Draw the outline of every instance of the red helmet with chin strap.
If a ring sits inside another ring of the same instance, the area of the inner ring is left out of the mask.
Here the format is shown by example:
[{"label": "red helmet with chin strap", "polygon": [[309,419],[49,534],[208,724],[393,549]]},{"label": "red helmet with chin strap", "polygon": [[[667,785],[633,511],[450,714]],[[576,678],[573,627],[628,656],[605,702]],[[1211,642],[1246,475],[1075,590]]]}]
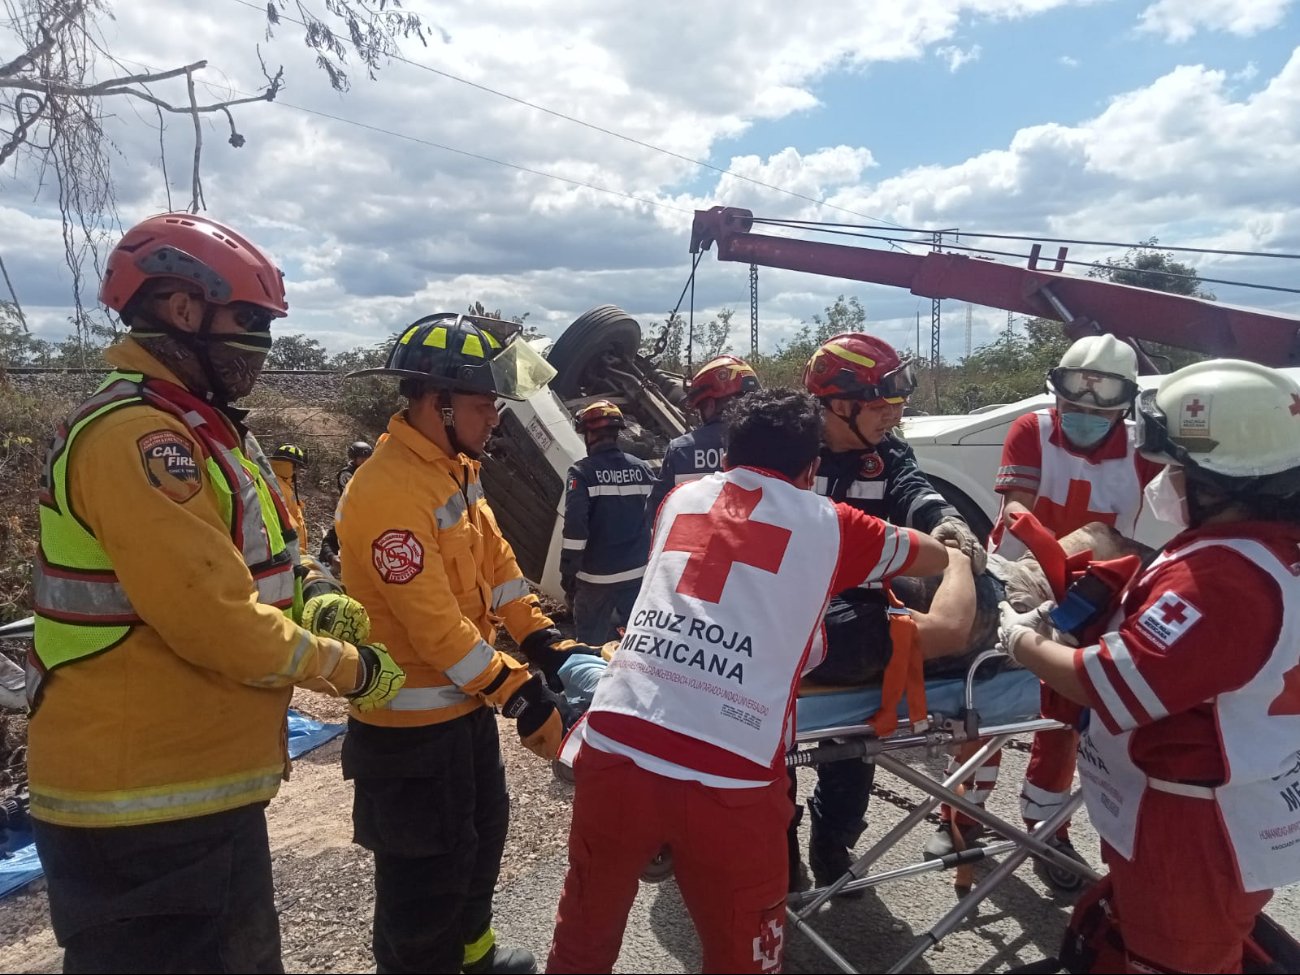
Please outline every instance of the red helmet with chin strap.
[{"label": "red helmet with chin strap", "polygon": [[705,400],[718,400],[759,389],[760,384],[754,369],[742,359],[733,355],[721,355],[709,361],[696,372],[687,385],[686,406],[697,409]]},{"label": "red helmet with chin strap", "polygon": [[281,318],[288,313],[282,273],[264,252],[232,229],[205,216],[180,212],[155,215],[129,229],[108,257],[99,296],[102,303],[121,314],[149,279],[172,278],[191,282],[206,301],[222,305],[241,303],[258,306]]},{"label": "red helmet with chin strap", "polygon": [[902,402],[914,391],[916,384],[914,371],[887,342],[862,333],[842,333],[827,340],[814,353],[805,367],[803,379],[806,390],[820,399],[841,398],[869,402],[880,400],[896,404]]}]

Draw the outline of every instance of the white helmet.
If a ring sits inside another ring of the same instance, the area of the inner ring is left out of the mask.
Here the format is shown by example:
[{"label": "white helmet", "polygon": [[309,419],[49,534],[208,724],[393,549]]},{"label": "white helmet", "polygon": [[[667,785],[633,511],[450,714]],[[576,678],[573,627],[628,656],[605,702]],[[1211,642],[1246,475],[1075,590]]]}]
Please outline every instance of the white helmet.
[{"label": "white helmet", "polygon": [[1138,404],[1138,443],[1143,455],[1159,463],[1183,465],[1191,471],[1202,471],[1229,478],[1265,477],[1300,468],[1300,384],[1275,369],[1242,360],[1220,359],[1195,363],[1168,375],[1157,389],[1144,390]]},{"label": "white helmet", "polygon": [[1069,402],[1101,409],[1127,409],[1137,394],[1137,355],[1132,347],[1109,334],[1082,337],[1072,344],[1062,357],[1058,366],[1048,372],[1047,390]]}]

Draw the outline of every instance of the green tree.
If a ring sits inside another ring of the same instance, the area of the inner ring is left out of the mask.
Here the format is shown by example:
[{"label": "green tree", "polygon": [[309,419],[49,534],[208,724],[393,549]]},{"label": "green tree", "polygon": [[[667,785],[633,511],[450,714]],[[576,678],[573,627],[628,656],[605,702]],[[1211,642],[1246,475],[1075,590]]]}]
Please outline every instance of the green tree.
[{"label": "green tree", "polygon": [[328,352],[319,341],[300,333],[297,334],[276,336],[267,359],[267,368],[292,370],[327,369],[329,359]]}]

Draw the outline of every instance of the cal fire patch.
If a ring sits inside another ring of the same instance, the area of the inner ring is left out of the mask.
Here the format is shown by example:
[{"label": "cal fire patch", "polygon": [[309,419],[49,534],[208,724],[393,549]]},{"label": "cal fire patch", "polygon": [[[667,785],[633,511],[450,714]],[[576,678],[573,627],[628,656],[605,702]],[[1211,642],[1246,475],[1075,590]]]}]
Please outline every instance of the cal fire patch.
[{"label": "cal fire patch", "polygon": [[138,446],[149,483],[175,502],[184,503],[197,494],[201,487],[201,476],[195,457],[195,448],[192,442],[184,436],[172,430],[160,430],[142,436],[138,441]]},{"label": "cal fire patch", "polygon": [[387,584],[406,584],[422,571],[424,563],[424,549],[411,531],[394,529],[383,532],[372,544],[372,561],[378,573]]},{"label": "cal fire patch", "polygon": [[1167,591],[1138,618],[1137,627],[1158,646],[1163,649],[1171,645],[1183,636],[1202,616],[1201,612],[1174,591]]}]

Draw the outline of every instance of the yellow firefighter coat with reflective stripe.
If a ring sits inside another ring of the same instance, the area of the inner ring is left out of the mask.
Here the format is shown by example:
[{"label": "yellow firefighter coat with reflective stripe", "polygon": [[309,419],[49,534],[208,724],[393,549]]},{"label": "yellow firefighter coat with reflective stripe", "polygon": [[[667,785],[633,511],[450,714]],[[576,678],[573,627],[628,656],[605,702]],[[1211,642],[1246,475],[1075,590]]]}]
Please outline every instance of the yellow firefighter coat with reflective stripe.
[{"label": "yellow firefighter coat with reflective stripe", "polygon": [[[149,406],[131,404],[95,419],[76,436],[67,465],[67,496],[72,510],[103,548],[139,622],[108,650],[52,670],[45,678],[41,700],[29,726],[28,760],[32,815],[47,822],[76,826],[114,826],[190,818],[272,798],[287,768],[286,713],[294,684],[329,691],[350,691],[358,682],[356,648],[302,631],[283,611],[258,601],[256,584],[223,516],[223,507],[197,439],[179,418]],[[200,474],[196,491],[154,482],[140,443],[158,435],[191,448]],[[178,380],[129,338],[108,354],[117,367],[174,383]]]},{"label": "yellow firefighter coat with reflective stripe", "polygon": [[372,639],[383,644],[408,674],[405,686],[387,707],[352,716],[366,723],[391,726],[427,725],[450,720],[483,705],[478,693],[500,685],[504,669],[519,670],[524,666],[492,646],[501,623],[516,641],[552,625],[527,585],[483,495],[477,463],[461,455],[451,458],[397,414],[389,421],[389,436],[351,479],[341,501],[336,526],[341,548],[342,573],[350,594],[365,604],[372,621]]}]

